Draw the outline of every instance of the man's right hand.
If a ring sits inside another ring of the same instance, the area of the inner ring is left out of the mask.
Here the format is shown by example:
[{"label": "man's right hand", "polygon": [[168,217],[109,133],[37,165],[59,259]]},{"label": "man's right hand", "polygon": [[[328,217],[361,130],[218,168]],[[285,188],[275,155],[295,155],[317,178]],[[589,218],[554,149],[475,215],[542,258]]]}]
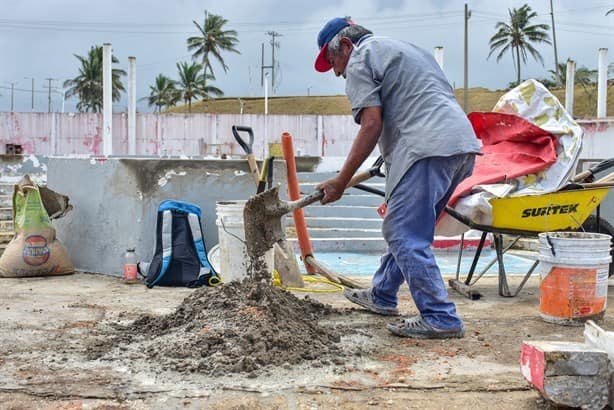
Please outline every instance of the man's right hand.
[{"label": "man's right hand", "polygon": [[317,185],[316,189],[324,191],[324,196],[321,200],[321,203],[324,204],[334,202],[341,198],[344,192],[347,182],[343,180],[340,176],[336,176]]}]

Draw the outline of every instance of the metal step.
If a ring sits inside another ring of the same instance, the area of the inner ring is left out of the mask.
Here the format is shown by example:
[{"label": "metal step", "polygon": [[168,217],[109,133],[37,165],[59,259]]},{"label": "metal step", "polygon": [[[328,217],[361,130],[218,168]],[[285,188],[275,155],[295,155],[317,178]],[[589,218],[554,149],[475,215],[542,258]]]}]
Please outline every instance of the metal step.
[{"label": "metal step", "polygon": [[14,235],[14,232],[0,232],[0,244],[5,244],[9,242],[13,239]]},{"label": "metal step", "polygon": [[[335,177],[338,173],[336,172],[301,172],[297,173],[298,179],[301,183],[305,182],[314,183],[318,183],[325,180]],[[375,181],[379,182],[384,181],[384,178],[375,176],[368,181]],[[362,169],[359,171],[357,172],[362,172]]]},{"label": "metal step", "polygon": [[0,207],[12,207],[12,195],[0,195]]},{"label": "metal step", "polygon": [[[384,252],[387,248],[385,241],[383,239],[371,238],[353,238],[349,239],[329,238],[311,238],[311,242],[314,252]],[[288,241],[294,245],[295,251],[300,252],[297,239],[293,238],[289,238]]]},{"label": "metal step", "polygon": [[11,220],[0,220],[0,232],[6,232],[8,231],[13,232],[14,228],[13,221]]},{"label": "metal step", "polygon": [[[325,206],[369,206],[375,209],[381,205],[384,201],[384,198],[377,195],[371,194],[364,194],[362,195],[358,194],[350,195],[344,194],[339,200]],[[316,203],[309,206],[310,207],[317,206],[321,206],[319,202]]]},{"label": "metal step", "polygon": [[13,214],[12,207],[0,207],[0,220],[3,221],[12,220],[13,216]]},{"label": "metal step", "polygon": [[[299,188],[301,192],[309,193],[312,192],[321,181],[316,181],[312,182],[299,182]],[[371,179],[366,181],[361,184],[369,186],[379,189],[384,190],[385,185],[385,181],[381,178]],[[346,190],[346,194],[363,194],[366,192],[353,188],[349,188],[351,189]],[[325,179],[322,179],[323,182]]]},{"label": "metal step", "polygon": [[[383,221],[377,214],[376,217],[364,218],[349,218],[333,216],[334,217],[306,217],[305,219],[306,223],[309,228],[336,228],[343,229],[341,228],[353,229],[357,227],[368,229],[381,229],[382,221]],[[293,226],[294,224],[292,217],[286,217],[286,226]]]},{"label": "metal step", "polygon": [[[346,239],[355,238],[377,238],[382,239],[382,233],[380,229],[370,229],[338,228],[314,228],[308,225],[308,233],[311,239],[328,238]],[[288,227],[286,233],[287,237],[296,237],[294,227]]]},{"label": "metal step", "polygon": [[307,217],[326,217],[349,218],[374,218],[379,217],[376,211],[376,208],[368,206],[332,206],[328,205],[322,206],[317,204],[316,206],[307,207],[303,209],[304,215]]}]

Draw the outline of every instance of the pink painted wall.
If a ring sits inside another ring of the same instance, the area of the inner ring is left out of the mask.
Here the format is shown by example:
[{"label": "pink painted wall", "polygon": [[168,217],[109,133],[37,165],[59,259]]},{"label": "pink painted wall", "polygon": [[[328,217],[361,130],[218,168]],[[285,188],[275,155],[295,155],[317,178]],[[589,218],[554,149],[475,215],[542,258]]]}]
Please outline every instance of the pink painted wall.
[{"label": "pink painted wall", "polygon": [[609,119],[607,120],[579,120],[578,123],[583,127],[584,131],[583,145],[580,157],[582,159],[603,159],[614,158],[614,119]]},{"label": "pink painted wall", "polygon": [[[279,142],[282,132],[289,132],[293,135],[295,149],[303,155],[334,157],[347,155],[358,128],[350,116],[282,115],[272,115],[234,114],[176,114],[158,115],[151,113],[138,113],[137,118],[137,155],[171,155],[244,154],[231,133],[232,124],[251,126],[255,132],[254,151],[257,157],[263,157],[265,142],[265,128],[269,143]],[[21,144],[25,154],[54,155],[85,154],[102,154],[102,115],[86,113],[0,113],[0,153],[5,153],[5,144]],[[579,120],[585,131],[585,135],[581,159],[614,157],[614,120]],[[127,114],[113,114],[113,150],[115,155],[126,155],[128,150]]]},{"label": "pink painted wall", "polygon": [[[265,146],[264,135],[267,128],[268,143],[280,142],[282,132],[291,132],[295,139],[295,146],[305,154],[316,155],[320,153],[318,138],[316,116],[280,116],[248,115],[182,114],[160,115],[149,113],[138,113],[137,118],[137,154],[142,155],[200,155],[222,153],[239,155],[244,154],[231,133],[231,125],[242,125],[251,126],[255,132],[254,152],[261,157]],[[90,113],[0,113],[0,153],[5,153],[5,144],[20,144],[26,154],[57,155],[80,154],[102,154],[102,115]],[[128,149],[127,114],[113,114],[113,151],[115,155],[125,155]]]}]

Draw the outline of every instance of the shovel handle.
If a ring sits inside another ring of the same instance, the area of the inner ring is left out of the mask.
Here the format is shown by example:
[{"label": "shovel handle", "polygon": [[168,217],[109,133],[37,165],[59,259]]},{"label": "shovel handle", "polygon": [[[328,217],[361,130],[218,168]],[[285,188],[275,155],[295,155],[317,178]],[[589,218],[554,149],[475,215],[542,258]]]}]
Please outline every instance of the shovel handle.
[{"label": "shovel handle", "polygon": [[253,153],[249,153],[246,157],[250,171],[255,182],[257,186],[258,185],[260,181],[260,175],[259,168],[257,162]]},{"label": "shovel handle", "polygon": [[[252,128],[247,126],[239,126],[233,125],[231,129],[235,139],[243,149],[246,154],[252,154],[253,150],[254,134]],[[249,136],[249,143],[247,143],[240,137],[239,132],[247,132]]]},{"label": "shovel handle", "polygon": [[[288,212],[293,211],[297,209],[302,208],[320,200],[324,197],[324,192],[320,190],[316,190],[311,194],[298,200],[294,201],[288,202]],[[347,189],[367,180],[373,176],[372,172],[369,170],[355,174],[347,184],[345,189]]]}]

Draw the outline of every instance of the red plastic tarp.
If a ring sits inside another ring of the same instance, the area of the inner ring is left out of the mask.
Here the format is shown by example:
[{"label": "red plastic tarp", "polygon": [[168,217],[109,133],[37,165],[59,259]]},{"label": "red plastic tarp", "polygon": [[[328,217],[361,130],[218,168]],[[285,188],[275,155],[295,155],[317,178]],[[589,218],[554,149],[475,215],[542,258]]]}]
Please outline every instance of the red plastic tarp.
[{"label": "red plastic tarp", "polygon": [[459,185],[447,205],[453,206],[460,197],[471,191],[474,186],[481,184],[502,183],[513,178],[538,172],[546,169],[556,161],[557,155],[557,140],[555,136],[517,115],[489,112],[472,112],[468,117],[473,126],[476,135],[483,143],[482,151],[483,155],[477,156],[473,174]]}]

